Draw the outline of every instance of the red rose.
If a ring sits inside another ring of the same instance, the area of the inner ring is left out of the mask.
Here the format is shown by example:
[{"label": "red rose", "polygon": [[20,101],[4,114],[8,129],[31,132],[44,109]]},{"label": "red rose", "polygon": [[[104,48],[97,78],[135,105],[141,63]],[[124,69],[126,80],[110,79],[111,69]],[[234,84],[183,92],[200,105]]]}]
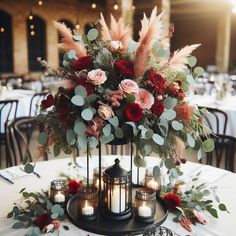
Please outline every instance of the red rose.
[{"label": "red rose", "polygon": [[72,66],[72,69],[76,71],[80,71],[86,69],[90,69],[93,65],[93,61],[91,56],[86,56],[82,57],[78,59],[75,61],[74,62]]},{"label": "red rose", "polygon": [[50,213],[48,212],[42,215],[38,216],[37,216],[34,222],[36,226],[38,226],[41,230],[46,226],[52,223],[52,219]]},{"label": "red rose", "polygon": [[159,117],[161,116],[161,115],[164,111],[164,106],[162,102],[161,101],[157,101],[152,105],[151,110],[152,112]]},{"label": "red rose", "polygon": [[44,110],[52,106],[53,105],[54,105],[55,98],[54,97],[52,94],[49,94],[46,99],[42,100],[41,105],[41,109]]},{"label": "red rose", "polygon": [[175,109],[176,113],[176,119],[186,122],[187,122],[192,118],[193,112],[193,107],[189,106],[186,102],[184,102],[180,103],[178,106],[177,105]]},{"label": "red rose", "polygon": [[154,90],[160,94],[162,94],[165,86],[166,81],[165,78],[164,78],[153,69],[151,69],[150,72],[149,76],[147,78],[147,82],[150,86],[154,88]]},{"label": "red rose", "polygon": [[164,200],[167,205],[169,210],[173,210],[177,207],[180,207],[181,203],[181,201],[179,197],[176,194],[170,193],[165,195],[163,200]]},{"label": "red rose", "polygon": [[119,74],[123,74],[125,77],[132,78],[134,77],[134,68],[133,63],[132,63],[128,61],[123,60],[119,60],[114,63],[114,66],[116,70]]},{"label": "red rose", "polygon": [[185,96],[185,94],[182,89],[179,89],[177,96],[180,100],[184,100],[183,99]]},{"label": "red rose", "polygon": [[75,180],[70,180],[68,186],[69,188],[69,192],[72,194],[76,194],[78,190],[81,186],[81,184]]},{"label": "red rose", "polygon": [[127,105],[125,109],[125,114],[128,120],[135,122],[140,121],[142,119],[143,115],[142,110],[138,104],[134,103],[131,103]]}]

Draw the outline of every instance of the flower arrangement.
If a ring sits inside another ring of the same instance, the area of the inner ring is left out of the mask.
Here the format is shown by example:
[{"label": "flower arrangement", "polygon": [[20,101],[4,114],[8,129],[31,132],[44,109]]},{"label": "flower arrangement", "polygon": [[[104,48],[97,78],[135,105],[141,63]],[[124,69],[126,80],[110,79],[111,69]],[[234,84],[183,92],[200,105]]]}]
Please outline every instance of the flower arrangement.
[{"label": "flower arrangement", "polygon": [[[176,215],[173,219],[174,222],[179,222],[181,225],[183,227],[190,232],[192,232],[192,224],[200,223],[205,225],[207,222],[207,218],[205,214],[207,212],[215,218],[218,218],[217,208],[221,211],[225,211],[229,213],[224,203],[220,203],[220,199],[216,193],[216,187],[201,181],[200,176],[201,172],[199,172],[190,179],[186,180],[182,180],[180,177],[176,180],[172,179],[171,183],[170,183],[161,190],[160,196],[165,202],[169,210]],[[171,174],[168,176],[171,177]]]},{"label": "flower arrangement", "polygon": [[148,19],[145,14],[141,22],[142,27],[139,33],[139,42],[132,41],[130,28],[124,25],[122,18],[116,21],[112,15],[109,29],[102,15],[99,21],[101,29],[100,35],[96,28],[91,29],[85,36],[73,35],[63,23],[53,22],[62,37],[62,41],[59,45],[65,52],[63,62],[63,67],[56,70],[50,68],[45,61],[41,61],[43,65],[56,76],[62,78],[57,94],[50,94],[41,104],[41,113],[37,118],[46,125],[45,131],[40,134],[38,139],[40,144],[39,154],[43,155],[53,144],[53,152],[56,157],[62,151],[69,154],[85,148],[89,153],[91,148],[96,148],[99,142],[105,144],[122,140],[131,140],[136,143],[137,150],[134,163],[139,166],[145,165],[144,157],[154,152],[166,162],[168,166],[178,163],[181,157],[181,152],[176,151],[182,147],[195,148],[199,159],[206,152],[213,150],[214,144],[210,137],[210,132],[201,121],[203,111],[188,105],[185,101],[190,83],[204,72],[201,67],[194,67],[197,61],[195,57],[190,55],[200,44],[195,44],[170,53],[167,41],[172,36],[172,29],[167,37],[163,31],[162,14],[158,15],[155,7]]},{"label": "flower arrangement", "polygon": [[[57,231],[59,236],[60,227],[62,227],[66,230],[69,230],[69,227],[66,225],[62,225],[61,221],[65,220],[65,211],[63,207],[59,204],[55,204],[50,200],[49,191],[33,192],[27,192],[24,187],[19,193],[23,195],[20,203],[14,203],[14,206],[11,212],[8,213],[7,218],[13,218],[17,221],[11,227],[15,229],[32,227],[31,230],[27,235],[32,236],[36,236],[41,234],[39,233],[47,233]],[[83,183],[77,179],[70,179],[67,175],[68,181],[69,179],[68,185],[69,193],[72,195],[76,193]]]}]

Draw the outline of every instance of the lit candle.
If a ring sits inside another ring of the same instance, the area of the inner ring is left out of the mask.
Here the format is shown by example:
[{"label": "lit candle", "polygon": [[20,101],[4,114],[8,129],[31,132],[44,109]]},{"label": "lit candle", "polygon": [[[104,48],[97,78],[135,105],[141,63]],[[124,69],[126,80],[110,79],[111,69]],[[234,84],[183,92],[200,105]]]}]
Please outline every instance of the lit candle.
[{"label": "lit candle", "polygon": [[[108,207],[111,211],[115,213],[119,213],[125,211],[125,190],[123,189],[119,190],[119,187],[115,186],[113,189],[111,196],[111,199],[110,198],[110,191],[108,191]],[[111,205],[110,202],[110,200],[111,201]]]},{"label": "lit candle", "polygon": [[65,196],[66,195],[62,194],[59,190],[57,194],[55,194],[54,199],[54,201],[58,203],[63,202],[65,202]]},{"label": "lit candle", "polygon": [[153,180],[155,179],[153,177],[151,180],[146,183],[148,184],[146,184],[148,188],[150,188],[154,190],[158,190],[159,185],[157,181]]},{"label": "lit candle", "polygon": [[85,204],[85,205],[82,209],[82,214],[85,215],[93,215],[94,213],[94,208],[93,207],[88,205],[88,201],[86,199]]},{"label": "lit candle", "polygon": [[141,217],[151,217],[152,213],[151,208],[147,206],[146,205],[144,201],[143,205],[138,208],[138,215]]}]

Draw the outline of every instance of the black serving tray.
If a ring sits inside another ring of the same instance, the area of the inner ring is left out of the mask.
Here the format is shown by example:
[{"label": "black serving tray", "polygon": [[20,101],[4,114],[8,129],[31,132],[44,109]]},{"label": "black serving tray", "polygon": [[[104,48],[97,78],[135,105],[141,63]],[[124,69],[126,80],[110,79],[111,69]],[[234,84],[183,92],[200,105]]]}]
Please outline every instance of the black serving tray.
[{"label": "black serving tray", "polygon": [[168,214],[168,210],[166,204],[161,198],[157,198],[156,207],[156,217],[154,223],[143,223],[136,220],[134,215],[128,219],[123,220],[119,221],[109,220],[104,218],[100,213],[95,220],[91,221],[85,221],[78,218],[77,202],[78,198],[76,194],[67,202],[67,212],[73,224],[74,224],[81,229],[94,233],[106,235],[119,236],[133,233],[138,234],[142,233],[149,228],[154,226],[158,226],[162,224],[166,219]]}]

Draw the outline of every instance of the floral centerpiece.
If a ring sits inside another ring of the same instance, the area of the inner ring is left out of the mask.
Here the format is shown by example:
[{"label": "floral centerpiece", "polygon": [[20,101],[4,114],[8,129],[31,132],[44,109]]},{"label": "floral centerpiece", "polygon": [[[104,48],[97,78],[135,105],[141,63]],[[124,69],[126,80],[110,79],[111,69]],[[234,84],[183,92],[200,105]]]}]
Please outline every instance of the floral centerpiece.
[{"label": "floral centerpiece", "polygon": [[195,148],[199,158],[206,152],[211,151],[214,147],[213,141],[209,138],[210,134],[201,121],[202,111],[188,105],[185,100],[190,83],[204,72],[201,67],[194,67],[197,59],[189,54],[200,45],[195,44],[170,53],[168,39],[172,36],[173,30],[171,29],[168,36],[164,35],[163,27],[162,14],[158,15],[156,7],[148,20],[145,14],[141,22],[142,27],[139,33],[139,41],[135,42],[131,37],[131,29],[123,23],[122,19],[116,21],[112,15],[109,29],[102,15],[99,21],[101,29],[100,34],[96,28],[91,29],[85,36],[73,35],[63,23],[53,22],[62,37],[62,41],[59,45],[65,52],[63,62],[63,67],[56,70],[50,68],[45,61],[40,61],[53,75],[62,79],[59,89],[55,94],[48,95],[41,105],[41,113],[37,118],[46,125],[45,131],[40,134],[38,139],[40,144],[39,154],[43,155],[53,145],[54,156],[58,156],[62,150],[69,154],[86,147],[89,153],[91,148],[96,148],[99,142],[105,144],[125,139],[134,141],[138,144],[134,163],[139,166],[145,165],[144,157],[154,152],[166,161],[167,165],[172,167],[174,163],[179,163],[183,147]]}]

